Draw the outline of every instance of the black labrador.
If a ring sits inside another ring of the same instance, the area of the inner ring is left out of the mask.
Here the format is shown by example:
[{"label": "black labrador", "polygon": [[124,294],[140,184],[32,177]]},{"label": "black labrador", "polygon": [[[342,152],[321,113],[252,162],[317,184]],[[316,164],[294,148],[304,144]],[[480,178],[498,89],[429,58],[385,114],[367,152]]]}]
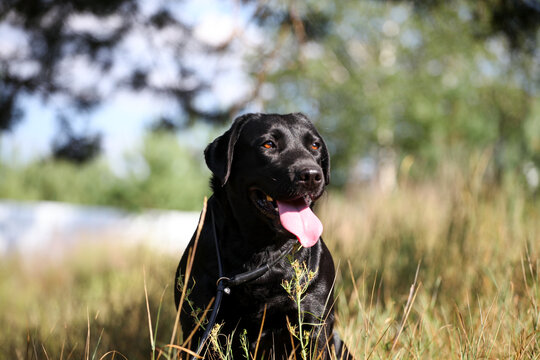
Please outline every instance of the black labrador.
[{"label": "black labrador", "polygon": [[[293,340],[291,332],[298,334],[299,324],[298,305],[284,289],[284,281],[293,279],[293,258],[315,273],[308,286],[300,305],[304,333],[309,332],[309,351],[323,359],[336,358],[353,359],[334,331],[333,290],[335,271],[332,256],[321,238],[322,225],[311,209],[329,182],[329,156],[325,143],[309,119],[301,113],[283,115],[273,114],[247,114],[237,118],[229,130],[209,144],[205,151],[205,160],[213,174],[211,183],[213,194],[208,201],[206,215],[196,249],[190,276],[187,285],[187,296],[182,306],[181,325],[185,338],[197,328],[191,342],[195,350],[202,340],[204,329],[213,325],[198,320],[214,298],[213,309],[222,300],[218,311],[214,311],[217,324],[224,324],[220,332],[227,334],[235,333],[234,339],[246,331],[250,354],[258,349],[258,358],[286,359],[295,351],[299,360],[302,350],[298,340]],[[194,249],[195,233],[180,262],[176,273],[175,300],[178,307],[184,282],[184,273],[188,264],[188,254]],[[233,359],[241,359],[244,353],[239,340],[232,340]],[[225,293],[218,297],[216,290],[220,284]],[[298,276],[304,285],[307,281],[305,276]],[[206,315],[206,319],[211,318],[211,309]],[[235,282],[230,278],[244,278]]]}]

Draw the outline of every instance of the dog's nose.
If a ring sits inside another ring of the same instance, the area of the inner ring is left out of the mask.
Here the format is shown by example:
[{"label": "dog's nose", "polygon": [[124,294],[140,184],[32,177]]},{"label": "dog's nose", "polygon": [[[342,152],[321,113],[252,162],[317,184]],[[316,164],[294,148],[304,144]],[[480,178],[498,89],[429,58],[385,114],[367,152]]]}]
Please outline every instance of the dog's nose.
[{"label": "dog's nose", "polygon": [[301,170],[299,174],[298,181],[301,184],[310,189],[314,189],[318,187],[322,182],[323,175],[321,170],[312,168],[306,168]]}]

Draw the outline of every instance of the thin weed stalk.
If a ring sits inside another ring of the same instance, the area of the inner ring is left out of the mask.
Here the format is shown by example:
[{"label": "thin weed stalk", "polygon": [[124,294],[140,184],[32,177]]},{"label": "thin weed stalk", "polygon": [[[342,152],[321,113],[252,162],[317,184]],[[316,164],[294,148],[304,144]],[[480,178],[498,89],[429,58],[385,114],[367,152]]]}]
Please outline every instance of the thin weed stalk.
[{"label": "thin weed stalk", "polygon": [[[183,347],[178,345],[172,344],[168,344],[164,347],[178,350],[180,352],[184,352],[190,355],[199,359],[203,359],[203,357],[199,355],[194,351],[191,350],[191,349]],[[169,357],[168,357],[169,359],[171,358]]]},{"label": "thin weed stalk", "polygon": [[88,306],[86,310],[87,314],[87,334],[85,348],[85,359],[88,360],[89,360],[90,344],[90,323]]},{"label": "thin weed stalk", "polygon": [[301,354],[303,360],[308,360],[308,352],[310,344],[309,339],[313,330],[305,330],[303,325],[310,325],[314,327],[322,325],[323,324],[305,324],[304,319],[304,313],[301,304],[304,299],[304,295],[315,276],[318,271],[309,270],[305,262],[301,263],[297,260],[293,260],[291,255],[289,259],[293,270],[293,277],[289,280],[285,280],[282,282],[282,286],[288,294],[290,299],[296,304],[297,310],[297,325],[293,325],[287,322],[289,332],[299,341]]},{"label": "thin weed stalk", "polygon": [[260,339],[262,335],[263,327],[265,322],[266,316],[267,307],[266,303],[264,309],[263,313],[263,317],[261,321],[261,324],[259,332],[257,339],[256,346],[253,356],[253,359],[257,359],[257,355],[260,341]]},{"label": "thin weed stalk", "polygon": [[413,283],[410,288],[409,295],[407,302],[404,309],[404,315],[400,327],[396,336],[393,343],[391,350],[392,351],[394,350],[398,342],[400,336],[405,326],[406,322],[408,318],[414,302],[418,293],[419,287],[417,285],[418,275],[420,267],[420,262],[418,265]]},{"label": "thin weed stalk", "polygon": [[115,350],[113,350],[108,352],[107,352],[100,357],[99,360],[104,360],[107,356],[111,355],[112,356],[111,360],[114,360],[115,355],[118,355],[122,357],[123,359],[128,360],[128,359],[126,356],[119,352]]},{"label": "thin weed stalk", "polygon": [[155,358],[155,340],[153,335],[152,322],[150,308],[149,304],[147,287],[146,280],[146,274],[144,266],[143,267],[143,278],[145,297],[146,307],[148,319],[148,323],[150,340],[152,352],[152,360],[156,359]]},{"label": "thin weed stalk", "polygon": [[[198,243],[202,229],[205,220],[207,208],[207,199],[205,196],[203,203],[203,209],[199,221],[197,229],[194,243],[193,248],[189,249],[189,253],[188,262],[185,274],[184,284],[175,319],[174,326],[170,342],[170,344],[173,344],[175,339],[178,328],[180,316],[187,289],[187,286],[191,272],[193,264]],[[168,353],[169,357],[170,357],[170,352]],[[172,349],[173,347],[169,348]]]}]

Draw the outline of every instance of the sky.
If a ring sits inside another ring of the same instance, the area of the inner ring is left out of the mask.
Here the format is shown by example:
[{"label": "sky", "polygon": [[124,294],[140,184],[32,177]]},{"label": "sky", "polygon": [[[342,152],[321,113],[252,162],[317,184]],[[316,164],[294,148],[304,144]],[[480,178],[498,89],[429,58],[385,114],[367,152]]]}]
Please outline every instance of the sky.
[{"label": "sky", "polygon": [[[91,129],[103,133],[103,146],[106,157],[113,162],[121,161],[126,151],[132,150],[140,144],[141,138],[149,124],[161,115],[174,114],[177,106],[172,102],[147,93],[137,93],[112,89],[108,100],[87,114],[78,114],[73,126],[77,130]],[[55,107],[61,106],[62,100],[54,100],[46,104],[36,97],[27,97],[20,104],[25,113],[23,119],[9,132],[0,136],[0,156],[9,161],[26,161],[45,156],[50,152],[51,144],[59,127],[55,113]],[[245,26],[247,19],[246,10],[237,8],[234,0],[189,0],[178,3],[172,9],[193,25],[196,39],[210,45],[218,45],[230,37],[236,26]],[[201,98],[202,102],[215,102],[226,106],[244,95],[249,89],[249,81],[242,69],[243,62],[241,53],[233,56],[229,55],[214,60],[195,58],[201,68],[227,68],[213,83],[213,98]],[[141,38],[134,37],[127,40],[125,46],[135,59],[159,62],[158,70],[152,73],[154,81],[164,82],[171,78],[166,54],[153,54]],[[76,60],[68,66],[74,73],[73,79],[77,79],[82,86],[86,83],[92,83],[94,75],[85,62]],[[6,49],[15,48],[21,36],[4,27],[0,27],[0,48]],[[99,29],[100,24],[90,17],[80,16],[68,22],[73,29]],[[261,36],[254,28],[242,33],[247,37],[247,43],[257,44]],[[149,12],[160,4],[155,1],[143,0],[142,5]],[[170,41],[165,33],[158,41]],[[186,140],[191,137],[181,135],[180,139]]]}]

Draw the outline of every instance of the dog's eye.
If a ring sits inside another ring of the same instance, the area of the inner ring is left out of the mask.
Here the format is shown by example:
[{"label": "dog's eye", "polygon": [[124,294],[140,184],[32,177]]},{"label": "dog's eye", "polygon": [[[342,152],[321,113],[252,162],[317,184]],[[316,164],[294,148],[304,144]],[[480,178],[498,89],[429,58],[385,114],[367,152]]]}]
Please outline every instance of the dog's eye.
[{"label": "dog's eye", "polygon": [[274,142],[272,141],[266,141],[262,146],[267,149],[276,148],[276,146]]},{"label": "dog's eye", "polygon": [[316,142],[314,142],[311,144],[311,148],[314,150],[318,150],[320,147],[320,143]]}]

